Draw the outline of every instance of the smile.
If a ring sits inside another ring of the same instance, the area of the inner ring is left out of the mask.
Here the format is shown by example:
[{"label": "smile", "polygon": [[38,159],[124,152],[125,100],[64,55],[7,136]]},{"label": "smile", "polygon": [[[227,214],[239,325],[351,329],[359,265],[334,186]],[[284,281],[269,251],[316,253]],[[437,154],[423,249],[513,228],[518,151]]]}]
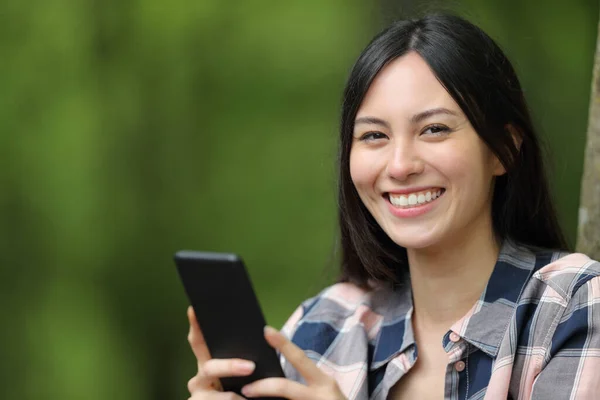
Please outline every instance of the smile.
[{"label": "smile", "polygon": [[386,196],[389,201],[394,207],[398,208],[407,209],[417,207],[431,202],[435,200],[443,195],[446,189],[440,188],[433,188],[426,190],[412,193],[408,194],[397,194],[387,193]]}]

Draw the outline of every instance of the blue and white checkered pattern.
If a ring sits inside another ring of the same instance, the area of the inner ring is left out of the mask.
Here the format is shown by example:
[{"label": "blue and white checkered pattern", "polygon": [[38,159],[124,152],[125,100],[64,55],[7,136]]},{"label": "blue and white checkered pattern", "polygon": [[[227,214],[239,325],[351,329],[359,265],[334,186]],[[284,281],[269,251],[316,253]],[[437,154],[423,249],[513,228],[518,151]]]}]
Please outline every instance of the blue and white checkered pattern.
[{"label": "blue and white checkered pattern", "polygon": [[[469,312],[452,326],[441,342],[449,356],[445,382],[445,399],[484,399],[488,400],[523,399],[555,400],[566,399],[600,399],[600,264],[584,255],[535,250],[506,240],[487,286],[480,298]],[[348,399],[385,399],[389,391],[416,363],[417,351],[411,321],[413,307],[409,284],[398,290],[382,289],[366,291],[348,283],[339,283],[324,290],[319,295],[304,302],[289,319],[282,330],[323,370],[335,378]],[[298,381],[303,381],[293,367],[281,360],[287,377]],[[465,368],[454,368],[459,361]]]}]

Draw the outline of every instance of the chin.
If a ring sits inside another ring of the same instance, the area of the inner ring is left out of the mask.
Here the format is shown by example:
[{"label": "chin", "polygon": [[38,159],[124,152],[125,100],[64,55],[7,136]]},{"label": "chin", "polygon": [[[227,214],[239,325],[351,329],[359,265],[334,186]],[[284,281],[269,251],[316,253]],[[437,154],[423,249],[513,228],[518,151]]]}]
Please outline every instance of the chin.
[{"label": "chin", "polygon": [[436,237],[430,234],[422,235],[393,234],[389,235],[393,242],[402,247],[406,248],[407,250],[412,249],[424,249],[429,248],[434,246],[440,242],[440,238]]}]

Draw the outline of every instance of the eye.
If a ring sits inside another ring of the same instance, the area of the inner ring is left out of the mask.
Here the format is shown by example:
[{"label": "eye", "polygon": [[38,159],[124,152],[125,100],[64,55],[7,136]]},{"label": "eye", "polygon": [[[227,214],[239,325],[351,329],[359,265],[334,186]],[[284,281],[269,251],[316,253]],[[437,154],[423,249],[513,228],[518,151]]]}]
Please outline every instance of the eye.
[{"label": "eye", "polygon": [[431,125],[425,128],[421,133],[421,135],[426,134],[426,135],[435,136],[442,136],[442,135],[450,133],[450,129],[446,126],[442,125],[435,124],[437,125]]},{"label": "eye", "polygon": [[361,136],[359,140],[362,141],[366,142],[370,142],[381,139],[386,139],[387,137],[384,133],[378,132],[367,132]]}]

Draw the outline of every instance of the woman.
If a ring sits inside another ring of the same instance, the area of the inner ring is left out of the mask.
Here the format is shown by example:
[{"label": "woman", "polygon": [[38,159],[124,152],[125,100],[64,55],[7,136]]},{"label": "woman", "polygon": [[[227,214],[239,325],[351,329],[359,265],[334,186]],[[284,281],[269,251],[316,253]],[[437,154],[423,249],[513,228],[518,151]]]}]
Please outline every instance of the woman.
[{"label": "woman", "polygon": [[[339,206],[342,252],[341,281],[303,303],[286,324],[282,334],[268,327],[265,331],[266,340],[281,353],[287,379],[267,379],[245,386],[244,397],[277,396],[292,399],[586,399],[599,398],[600,384],[600,264],[583,255],[563,253],[567,247],[552,204],[536,135],[514,69],[496,44],[478,28],[455,16],[433,15],[418,20],[395,23],[372,40],[357,60],[345,88],[341,126]],[[199,362],[199,374],[188,383],[193,399],[232,399],[240,396],[213,390],[219,377],[251,374],[253,364],[239,360],[209,360],[198,325],[190,312],[190,340]]]}]

